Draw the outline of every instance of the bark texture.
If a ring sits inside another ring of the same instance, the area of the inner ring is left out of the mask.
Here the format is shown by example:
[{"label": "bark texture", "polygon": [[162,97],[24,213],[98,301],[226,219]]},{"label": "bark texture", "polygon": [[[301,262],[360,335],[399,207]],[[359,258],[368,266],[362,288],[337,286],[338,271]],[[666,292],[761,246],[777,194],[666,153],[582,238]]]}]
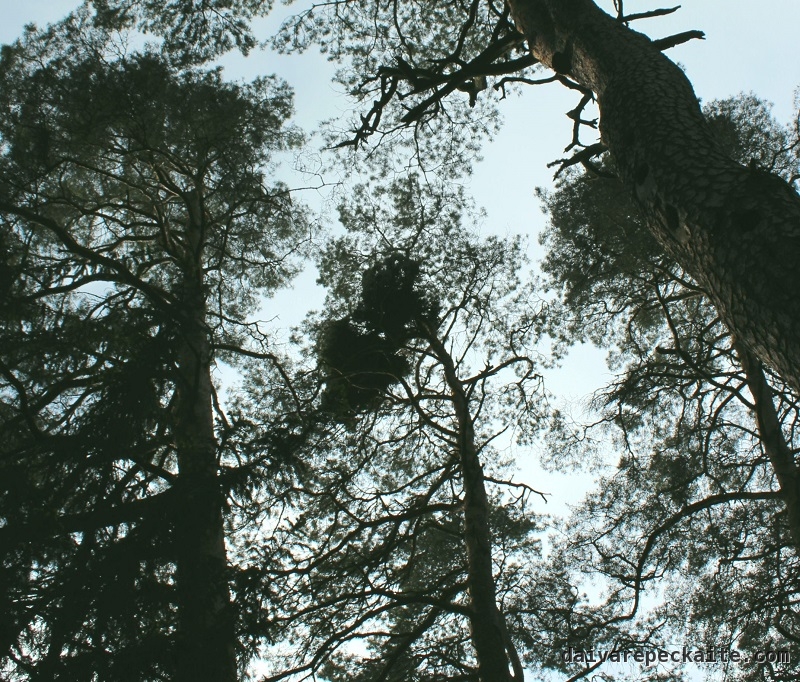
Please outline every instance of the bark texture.
[{"label": "bark texture", "polygon": [[[445,377],[452,398],[457,423],[458,447],[464,491],[464,529],[467,554],[468,581],[471,606],[470,626],[473,645],[475,649],[480,680],[484,682],[523,682],[523,673],[521,663],[515,648],[508,635],[504,618],[497,604],[492,562],[492,546],[488,499],[483,471],[476,447],[474,427],[464,386],[458,377],[452,358],[440,341],[434,337],[428,339],[434,353],[444,369]],[[514,669],[514,675],[510,674],[509,665]]]},{"label": "bark texture", "polygon": [[591,0],[507,0],[518,28],[526,37],[533,55],[548,66],[554,66],[594,92],[601,112],[600,127],[603,141],[612,153],[626,184],[631,188],[644,211],[652,232],[670,255],[708,291],[721,316],[740,341],[762,361],[777,370],[794,389],[800,389],[800,199],[785,181],[758,168],[741,166],[724,155],[712,139],[689,80],[646,36],[635,32],[601,11]]}]

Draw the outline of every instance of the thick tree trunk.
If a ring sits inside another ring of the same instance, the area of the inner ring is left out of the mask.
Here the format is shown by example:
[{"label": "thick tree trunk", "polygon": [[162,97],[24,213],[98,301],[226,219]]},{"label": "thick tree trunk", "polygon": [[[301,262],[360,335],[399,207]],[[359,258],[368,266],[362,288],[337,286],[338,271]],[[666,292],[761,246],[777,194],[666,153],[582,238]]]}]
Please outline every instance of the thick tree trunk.
[{"label": "thick tree trunk", "polygon": [[176,681],[181,682],[236,682],[235,631],[227,575],[227,567],[222,509],[224,500],[218,477],[217,448],[213,424],[210,338],[205,318],[205,302],[202,290],[202,268],[198,264],[186,273],[184,303],[179,331],[178,378],[174,425],[179,471],[175,536],[179,625]]},{"label": "thick tree trunk", "polygon": [[800,198],[786,182],[759,169],[741,166],[723,155],[709,133],[690,83],[679,68],[659,52],[647,37],[631,30],[600,10],[591,0],[508,0],[518,28],[527,38],[532,54],[546,65],[555,66],[596,94],[601,114],[600,125],[602,139],[612,153],[627,185],[633,190],[646,215],[653,232],[668,253],[708,291],[726,324],[764,363],[776,369],[796,390],[800,390],[800,225]]},{"label": "thick tree trunk", "polygon": [[[508,636],[504,618],[497,605],[495,580],[493,576],[491,530],[489,515],[489,504],[483,471],[476,448],[474,428],[467,397],[452,360],[445,347],[434,337],[428,340],[438,360],[442,363],[457,419],[458,447],[464,491],[464,528],[467,553],[468,581],[472,613],[470,619],[471,635],[477,658],[479,676],[482,682],[522,682],[523,674],[518,654]],[[513,678],[509,670],[510,664],[514,670]]]}]

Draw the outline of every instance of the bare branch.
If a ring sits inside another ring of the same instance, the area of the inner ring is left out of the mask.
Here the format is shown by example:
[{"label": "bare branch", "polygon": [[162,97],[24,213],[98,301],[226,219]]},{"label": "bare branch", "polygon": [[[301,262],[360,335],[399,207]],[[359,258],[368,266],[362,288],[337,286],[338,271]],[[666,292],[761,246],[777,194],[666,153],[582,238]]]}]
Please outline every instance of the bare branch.
[{"label": "bare branch", "polygon": [[[585,166],[594,158],[605,152],[608,149],[601,143],[595,143],[577,152],[570,158],[559,159],[549,163],[547,167],[559,166],[553,178],[557,178],[567,168],[579,163]],[[608,177],[614,177],[595,167],[591,167],[592,172]]]},{"label": "bare branch", "polygon": [[654,46],[661,51],[671,48],[694,39],[704,40],[705,36],[704,32],[699,30],[690,30],[652,41]]},{"label": "bare branch", "polygon": [[[669,8],[663,8],[624,16],[617,18],[623,23],[627,23],[632,21],[663,16],[671,14],[675,12],[682,7],[679,5]],[[621,0],[620,1],[620,10],[622,5]]]}]

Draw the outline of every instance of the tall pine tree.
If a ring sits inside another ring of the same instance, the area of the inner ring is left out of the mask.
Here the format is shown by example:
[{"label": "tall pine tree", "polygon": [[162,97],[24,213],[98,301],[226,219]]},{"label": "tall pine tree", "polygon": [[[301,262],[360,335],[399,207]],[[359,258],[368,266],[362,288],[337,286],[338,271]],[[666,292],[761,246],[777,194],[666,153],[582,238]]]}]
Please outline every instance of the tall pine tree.
[{"label": "tall pine tree", "polygon": [[261,359],[267,376],[274,361],[264,331],[249,319],[263,296],[288,282],[308,233],[304,217],[284,186],[269,179],[275,154],[300,143],[299,134],[284,125],[291,112],[291,91],[274,77],[239,86],[224,82],[219,71],[181,70],[153,52],[127,52],[124,40],[95,27],[82,14],[43,32],[32,31],[4,50],[0,64],[0,284],[2,291],[0,354],[0,495],[4,673],[7,679],[76,680],[237,680],[237,655],[244,663],[242,608],[234,608],[226,537],[235,514],[233,486],[260,469],[236,444],[243,436],[222,410],[212,375],[217,360],[248,356]]}]

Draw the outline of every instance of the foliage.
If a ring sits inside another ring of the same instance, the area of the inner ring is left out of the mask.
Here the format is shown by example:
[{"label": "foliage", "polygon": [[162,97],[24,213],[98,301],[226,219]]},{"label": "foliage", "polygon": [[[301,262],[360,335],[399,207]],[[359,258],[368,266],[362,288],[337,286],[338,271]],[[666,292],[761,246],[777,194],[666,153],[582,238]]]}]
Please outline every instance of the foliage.
[{"label": "foliage", "polygon": [[269,13],[273,7],[273,0],[214,0],[199,2],[195,0],[170,0],[163,2],[152,0],[86,0],[76,13],[102,32],[120,32],[127,34],[136,31],[159,37],[161,56],[177,66],[184,67],[206,63],[234,48],[247,55],[258,43],[251,29],[251,21]]},{"label": "foliage", "polygon": [[[349,121],[349,129],[343,129],[339,121],[331,121],[330,143],[347,149],[378,142],[383,150],[378,166],[390,159],[399,173],[405,167],[419,167],[424,173],[437,173],[449,178],[468,171],[483,139],[490,138],[498,126],[498,100],[506,94],[505,84],[526,78],[535,60],[524,51],[522,36],[515,29],[505,2],[440,3],[412,4],[394,1],[386,3],[369,1],[313,3],[286,21],[272,43],[279,50],[289,52],[317,47],[342,66],[337,77],[348,94],[366,109]],[[362,167],[371,163],[372,155],[359,155],[358,162]]]},{"label": "foliage", "polygon": [[[345,428],[332,425],[305,454],[309,474],[295,491],[292,510],[262,549],[264,556],[281,556],[282,569],[263,580],[284,596],[275,618],[292,643],[283,663],[278,651],[269,651],[270,681],[294,674],[332,679],[452,680],[476,677],[476,660],[470,631],[471,605],[464,516],[465,479],[463,443],[456,406],[460,394],[446,376],[450,366],[468,398],[469,420],[475,431],[475,448],[487,470],[497,598],[502,610],[527,589],[527,565],[537,553],[541,521],[531,510],[531,488],[505,480],[506,465],[492,445],[507,430],[517,429],[520,436],[533,432],[544,408],[533,348],[542,313],[519,277],[525,258],[520,239],[477,238],[460,213],[465,198],[447,186],[428,186],[413,176],[384,186],[360,187],[340,210],[348,235],[332,241],[321,257],[321,278],[331,291],[324,315],[313,319],[312,327],[324,340],[332,326],[357,322],[392,346],[404,365],[379,391],[369,410],[354,411]],[[381,286],[387,280],[402,286]]]},{"label": "foliage", "polygon": [[391,384],[408,374],[410,368],[400,353],[401,348],[414,337],[423,334],[426,326],[436,326],[437,308],[417,287],[420,268],[419,263],[399,254],[390,254],[367,268],[363,273],[360,302],[350,317],[330,321],[322,335],[319,352],[321,362],[332,373],[327,379],[321,409],[343,416],[350,411],[359,411],[375,405]]},{"label": "foliage", "polygon": [[[223,81],[219,71],[180,70],[153,52],[121,53],[121,43],[79,16],[41,32],[32,31],[4,51],[0,69],[0,233],[3,300],[0,312],[0,495],[4,674],[7,679],[173,679],[179,622],[176,607],[177,520],[183,507],[179,425],[186,414],[187,339],[199,328],[210,349],[205,372],[217,359],[261,358],[264,375],[274,375],[266,334],[248,319],[264,294],[286,284],[296,270],[295,257],[307,236],[303,210],[292,203],[286,186],[268,181],[277,154],[300,143],[298,132],[282,126],[291,112],[291,92],[273,77],[238,86]],[[253,455],[245,419],[229,421],[215,395],[207,397],[210,423],[212,398],[216,405],[216,454],[229,503],[226,520],[233,526],[254,507],[240,491],[274,467],[275,451]],[[244,646],[253,631],[241,607],[238,631]],[[282,383],[277,374],[270,380],[277,389]]]},{"label": "foliage", "polygon": [[[321,366],[290,381],[262,326],[249,320],[261,298],[290,279],[307,229],[285,186],[268,184],[275,154],[299,144],[298,134],[282,126],[291,111],[289,88],[272,77],[241,86],[223,82],[220,71],[191,68],[235,46],[246,52],[256,44],[248,22],[273,6],[262,0],[206,2],[107,0],[86,5],[66,22],[3,49],[0,71],[0,424],[2,461],[0,602],[7,617],[0,632],[8,676],[20,679],[171,679],[180,632],[178,552],[186,503],[208,491],[186,481],[179,440],[191,440],[186,366],[195,362],[208,376],[217,359],[246,367],[248,389],[227,412],[209,383],[207,415],[214,409],[213,481],[222,493],[241,666],[271,643],[298,636],[288,661],[272,655],[273,680],[297,673],[340,679],[475,679],[465,504],[462,398],[488,478],[496,595],[515,644],[529,665],[588,676],[556,655],[566,646],[604,648],[665,645],[680,632],[712,646],[796,647],[797,543],[757,412],[772,407],[781,427],[775,435],[793,455],[797,397],[775,376],[756,367],[775,399],[759,405],[742,352],[694,280],[663,255],[615,180],[571,174],[546,201],[552,219],[545,268],[563,295],[562,307],[546,316],[519,272],[524,247],[519,240],[479,239],[462,222],[463,195],[406,172],[413,166],[445,176],[465,169],[497,122],[493,93],[533,79],[535,65],[503,2],[410,3],[324,2],[287,23],[275,44],[288,51],[318,44],[344,65],[339,77],[351,95],[372,108],[352,124],[343,145],[361,147],[373,134],[384,141],[405,179],[380,187],[359,187],[340,212],[349,235],[331,243],[320,261],[321,279],[331,290],[327,311],[308,325]],[[576,514],[546,563],[532,566],[542,525],[526,508],[532,489],[503,479],[505,466],[493,446],[507,429],[527,443],[546,411],[533,348],[545,328],[566,344],[581,338],[612,346],[611,364],[620,375],[595,401],[601,419],[586,429],[555,413],[551,438],[556,463],[586,457],[602,438],[621,452],[620,461]],[[706,108],[722,144],[755,172],[767,168],[796,183],[799,144],[751,97]],[[128,52],[125,39],[132,28],[163,37],[160,51]],[[795,668],[731,670],[730,679],[793,679]],[[598,604],[581,595],[577,586],[599,575],[609,587]],[[643,614],[642,601],[666,592],[683,597],[681,609],[663,605]],[[578,132],[590,92],[561,74],[548,77],[581,91],[583,104],[571,113]],[[677,679],[681,671],[658,671],[653,679]]]},{"label": "foliage", "polygon": [[[577,648],[618,645],[621,636],[636,641],[649,632],[652,646],[694,644],[721,649],[741,648],[749,656],[757,650],[788,649],[795,661],[797,632],[796,593],[797,548],[776,475],[773,441],[782,440],[791,450],[798,417],[796,396],[775,376],[766,372],[773,399],[757,401],[752,394],[753,368],[743,369],[742,350],[720,320],[702,290],[674,264],[660,254],[642,227],[636,209],[614,180],[572,173],[553,194],[543,194],[551,222],[543,238],[549,252],[543,266],[561,292],[563,314],[551,317],[563,339],[586,338],[611,349],[610,363],[619,373],[615,381],[595,397],[600,421],[586,428],[557,415],[550,438],[555,463],[597,455],[597,443],[619,454],[619,464],[602,478],[565,528],[564,539],[552,557],[552,567],[569,585],[602,578],[607,587],[602,601],[572,606],[569,619],[545,624],[565,643]],[[708,104],[705,115],[733,155],[796,179],[798,167],[796,131],[776,125],[767,106],[751,95]],[[789,679],[797,675],[794,666],[749,666],[718,672],[731,680]],[[765,433],[756,424],[766,411],[773,410],[782,433]],[[535,647],[539,660],[547,661],[544,641]],[[603,167],[613,171],[612,158]],[[542,627],[532,620],[530,630]]]}]

